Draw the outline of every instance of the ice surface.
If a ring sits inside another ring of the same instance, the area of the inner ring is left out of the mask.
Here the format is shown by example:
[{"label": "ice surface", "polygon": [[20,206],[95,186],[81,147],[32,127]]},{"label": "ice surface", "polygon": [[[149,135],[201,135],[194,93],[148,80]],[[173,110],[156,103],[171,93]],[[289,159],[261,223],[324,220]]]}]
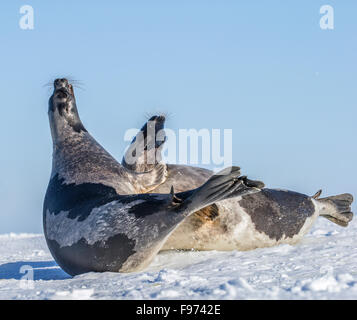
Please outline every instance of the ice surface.
[{"label": "ice surface", "polygon": [[244,252],[193,252],[184,252],[172,251],[159,254],[149,268],[143,272],[129,274],[107,273],[89,273],[71,278],[56,265],[48,250],[43,236],[35,234],[12,234],[0,235],[0,299],[357,299],[357,221],[353,221],[348,228],[342,228],[320,218],[312,230],[299,245],[293,246],[286,245]]}]

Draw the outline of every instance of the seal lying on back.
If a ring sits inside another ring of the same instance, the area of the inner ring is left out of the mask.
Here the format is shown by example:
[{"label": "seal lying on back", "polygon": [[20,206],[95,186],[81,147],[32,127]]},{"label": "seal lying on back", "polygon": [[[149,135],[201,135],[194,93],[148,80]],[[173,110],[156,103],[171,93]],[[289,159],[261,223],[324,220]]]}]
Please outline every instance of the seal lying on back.
[{"label": "seal lying on back", "polygon": [[[259,191],[261,184],[239,176],[239,167],[233,167],[213,176],[198,188],[175,194],[172,189],[170,193],[160,194],[135,194],[149,189],[162,178],[162,174],[153,179],[151,174],[130,172],[119,164],[85,129],[79,117],[72,87],[66,79],[57,79],[54,83],[54,92],[49,101],[49,118],[53,143],[53,156],[52,171],[44,202],[43,217],[45,237],[49,248],[57,263],[69,274],[75,275],[91,271],[104,272],[104,271],[123,272],[139,271],[148,265],[173,231],[192,213],[219,200]],[[156,171],[162,172],[159,165],[154,167]],[[147,182],[149,186],[142,187]]]},{"label": "seal lying on back", "polygon": [[[239,196],[219,202],[198,211],[186,219],[173,233],[168,239],[162,249],[230,250],[248,250],[276,245],[282,243],[295,244],[306,234],[320,215],[341,226],[347,226],[353,216],[351,211],[352,195],[345,194],[324,198],[319,198],[321,191],[312,197],[292,191],[271,189],[264,189],[255,194]],[[167,173],[165,181],[154,189],[153,192],[166,193],[173,184],[175,190],[182,191],[201,186],[214,172],[202,168],[180,165],[170,165],[166,167]],[[159,162],[165,118],[161,116],[154,116],[149,121],[151,127],[161,128],[161,132],[155,132],[162,137],[157,139],[147,132],[147,124],[141,129],[140,136],[144,136],[145,146],[143,154],[137,157],[138,161],[143,161],[149,157],[145,154],[153,150]],[[156,173],[153,165],[147,166],[143,163],[135,163],[127,166],[125,160],[135,148],[136,139],[134,139],[131,146],[126,153],[122,162],[128,169],[138,172]],[[159,140],[159,141],[149,147],[147,142]]]}]

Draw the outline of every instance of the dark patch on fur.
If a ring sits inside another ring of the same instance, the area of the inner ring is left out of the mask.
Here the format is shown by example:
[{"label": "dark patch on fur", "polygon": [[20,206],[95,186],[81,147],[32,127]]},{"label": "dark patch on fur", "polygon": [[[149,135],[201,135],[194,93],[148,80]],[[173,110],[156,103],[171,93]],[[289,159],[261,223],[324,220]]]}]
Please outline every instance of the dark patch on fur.
[{"label": "dark patch on fur", "polygon": [[57,103],[57,108],[60,116],[63,117],[64,115],[64,109],[66,108],[66,104],[64,103]]},{"label": "dark patch on fur", "polygon": [[93,208],[99,207],[105,204],[118,199],[119,197],[114,188],[102,184],[86,183],[78,185],[72,184],[65,184],[63,178],[59,178],[58,174],[51,179],[45,197],[45,208],[55,215],[62,211],[69,211],[68,218],[73,219],[78,217],[78,221],[83,221],[88,217]]},{"label": "dark patch on fur", "polygon": [[296,192],[267,189],[263,189],[261,192],[254,194],[244,196],[239,202],[240,206],[249,214],[257,230],[266,234],[272,239],[279,240],[285,235],[287,237],[292,237],[299,233],[307,218],[313,215],[315,209],[310,197]]},{"label": "dark patch on fur", "polygon": [[[142,218],[144,217],[152,214],[159,211],[161,209],[163,209],[163,206],[169,203],[165,200],[155,199],[154,197],[147,194],[139,194],[141,195],[136,195],[133,197],[129,196],[121,198],[121,203],[129,203],[138,200],[144,200],[144,202],[139,203],[129,208],[128,213],[130,213],[134,214],[136,218]],[[168,205],[166,206],[168,209]]]},{"label": "dark patch on fur", "polygon": [[97,208],[114,201],[119,201],[123,204],[127,204],[139,200],[143,200],[144,202],[134,205],[127,212],[134,214],[136,218],[141,218],[153,214],[163,208],[167,201],[158,199],[149,194],[127,195],[118,195],[114,188],[100,184],[95,183],[71,184],[65,184],[63,178],[59,178],[58,173],[50,181],[46,194],[44,204],[45,209],[44,214],[46,214],[46,210],[48,209],[50,213],[57,215],[62,211],[69,211],[67,218],[74,219],[78,218],[78,221],[84,221],[89,215],[94,208]]},{"label": "dark patch on fur", "polygon": [[136,241],[128,238],[125,234],[121,234],[121,233],[109,238],[105,241],[99,241],[90,246],[84,238],[82,238],[76,243],[70,246],[60,247],[57,241],[47,239],[48,245],[56,261],[61,267],[66,272],[72,276],[88,272],[118,272],[127,259],[136,252],[134,249]]}]

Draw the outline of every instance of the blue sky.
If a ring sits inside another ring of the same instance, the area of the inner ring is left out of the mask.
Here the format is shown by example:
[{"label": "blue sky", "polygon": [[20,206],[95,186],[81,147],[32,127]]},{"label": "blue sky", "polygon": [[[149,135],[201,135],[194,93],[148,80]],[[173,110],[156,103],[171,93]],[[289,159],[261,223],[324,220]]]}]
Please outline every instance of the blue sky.
[{"label": "blue sky", "polygon": [[[262,180],[270,187],[286,188],[311,195],[322,187],[325,195],[348,192],[357,196],[356,145],[357,92],[356,87],[357,61],[356,56],[357,6],[355,1],[306,1],[121,1],[18,1],[12,0],[0,3],[0,30],[1,52],[0,66],[1,112],[0,141],[1,145],[0,218],[0,232],[42,232],[42,203],[50,174],[52,149],[47,114],[47,102],[52,90],[44,85],[57,77],[70,77],[82,81],[84,90],[76,89],[77,103],[82,120],[89,131],[117,158],[121,159],[126,143],[123,139],[125,130],[141,126],[146,119],[145,113],[166,112],[170,115],[167,124],[171,129],[188,128],[233,128],[233,163],[241,166],[245,174]],[[32,5],[35,13],[35,30],[21,30],[19,26],[19,8],[25,4]],[[333,5],[335,13],[335,30],[320,30],[320,6],[325,4]]]}]

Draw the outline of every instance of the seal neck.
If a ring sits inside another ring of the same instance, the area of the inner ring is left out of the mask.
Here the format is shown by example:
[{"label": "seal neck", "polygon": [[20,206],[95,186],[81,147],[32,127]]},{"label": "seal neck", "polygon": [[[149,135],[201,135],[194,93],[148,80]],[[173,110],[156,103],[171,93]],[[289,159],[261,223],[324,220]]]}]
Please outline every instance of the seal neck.
[{"label": "seal neck", "polygon": [[49,110],[48,112],[53,144],[52,171],[51,178],[58,174],[59,178],[63,178],[65,184],[98,183],[113,187],[119,193],[135,193],[132,181],[133,179],[132,174],[113,158],[87,131],[84,127],[79,116],[73,92],[66,87],[56,88],[49,101]]},{"label": "seal neck", "polygon": [[82,135],[82,134],[87,132],[80,119],[74,97],[72,101],[68,103],[54,103],[52,95],[49,101],[49,109],[48,113],[50,126],[51,130],[52,139],[54,144],[70,139],[76,139]]},{"label": "seal neck", "polygon": [[63,139],[53,141],[53,166],[52,166],[54,173],[60,173],[64,171],[68,172],[71,171],[82,174],[86,174],[95,170],[103,170],[102,166],[109,166],[117,168],[117,170],[123,169],[121,165],[87,132],[81,132],[74,135],[72,135]]},{"label": "seal neck", "polygon": [[132,182],[132,174],[113,158],[88,132],[78,134],[77,139],[65,139],[53,144],[53,153],[51,178],[57,175],[64,180],[66,184],[97,183],[113,187],[118,194],[126,194],[137,193]]}]

